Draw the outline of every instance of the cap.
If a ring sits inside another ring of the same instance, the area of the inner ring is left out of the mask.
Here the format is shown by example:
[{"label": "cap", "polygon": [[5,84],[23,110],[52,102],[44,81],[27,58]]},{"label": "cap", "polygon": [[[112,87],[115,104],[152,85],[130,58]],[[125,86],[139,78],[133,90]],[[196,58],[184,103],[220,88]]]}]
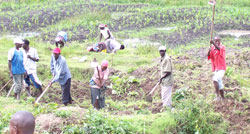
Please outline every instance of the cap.
[{"label": "cap", "polygon": [[61,52],[60,48],[55,48],[53,51],[53,53],[58,54],[62,53]]},{"label": "cap", "polygon": [[105,24],[101,24],[100,23],[99,28],[106,27],[108,26]]},{"label": "cap", "polygon": [[107,60],[103,60],[101,64],[103,67],[108,67],[108,61]]},{"label": "cap", "polygon": [[159,49],[159,51],[164,50],[166,50],[166,47],[164,46],[160,46]]},{"label": "cap", "polygon": [[19,38],[16,38],[13,40],[14,44],[18,43],[19,44],[23,44],[25,42],[23,40]]}]

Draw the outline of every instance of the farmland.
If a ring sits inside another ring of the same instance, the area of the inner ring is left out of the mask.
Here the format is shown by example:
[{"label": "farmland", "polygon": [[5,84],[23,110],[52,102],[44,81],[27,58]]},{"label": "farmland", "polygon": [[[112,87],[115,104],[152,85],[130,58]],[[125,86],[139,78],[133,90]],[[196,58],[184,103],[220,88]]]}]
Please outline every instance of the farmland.
[{"label": "farmland", "polygon": [[[57,134],[61,133],[72,134],[90,133],[94,134],[101,133],[123,134],[136,133],[160,134],[167,133],[204,134],[211,133],[222,134],[226,133],[235,134],[245,134],[250,133],[250,62],[250,34],[246,34],[250,31],[250,21],[249,0],[238,1],[234,0],[218,0],[215,12],[214,35],[220,35],[222,42],[226,47],[226,54],[227,70],[224,79],[226,102],[214,102],[215,95],[212,80],[211,64],[206,55],[209,48],[210,32],[212,13],[212,7],[208,5],[206,0],[177,0],[173,2],[166,0],[44,0],[22,0],[18,2],[12,1],[0,1],[0,51],[2,55],[0,59],[1,87],[9,80],[7,60],[8,49],[14,46],[12,39],[17,36],[23,36],[29,39],[32,47],[37,48],[40,59],[38,63],[38,76],[45,88],[52,77],[50,73],[50,62],[51,52],[55,47],[54,41],[56,34],[60,31],[66,31],[68,35],[68,41],[62,50],[62,54],[66,59],[72,75],[71,93],[74,101],[72,105],[64,107],[61,102],[61,90],[59,84],[54,84],[41,100],[40,105],[33,105],[36,98],[28,97],[23,93],[20,101],[13,100],[13,95],[9,98],[5,97],[11,87],[10,83],[0,94],[0,131],[8,134],[8,125],[11,115],[17,111],[24,110],[32,112],[36,117],[36,134]],[[145,101],[146,94],[155,86],[160,77],[160,70],[159,66],[160,56],[158,52],[159,45],[165,45],[167,49],[167,54],[171,56],[174,64],[174,77],[175,81],[172,98],[174,110],[172,112],[162,108],[160,89],[156,92],[151,103]],[[89,81],[93,73],[90,63],[95,57],[99,63],[106,58],[110,63],[110,76],[107,84],[106,101],[107,106],[98,112],[91,107]],[[125,50],[119,51],[114,55],[103,53],[89,53],[85,48],[99,41],[99,31],[97,26],[101,23],[107,24],[117,40],[126,46]],[[84,62],[79,59],[86,58]]]}]

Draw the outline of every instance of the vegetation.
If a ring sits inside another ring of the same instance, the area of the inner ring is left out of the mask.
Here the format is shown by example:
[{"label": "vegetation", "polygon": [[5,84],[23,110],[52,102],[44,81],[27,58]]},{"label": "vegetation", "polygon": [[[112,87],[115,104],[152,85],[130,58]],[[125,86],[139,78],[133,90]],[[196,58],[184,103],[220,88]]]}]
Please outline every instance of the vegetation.
[{"label": "vegetation", "polygon": [[[226,133],[248,133],[249,127],[250,76],[249,71],[250,40],[249,35],[236,36],[232,35],[221,35],[222,43],[226,46],[227,64],[227,70],[224,79],[226,103],[217,103],[213,101],[215,97],[213,84],[211,80],[212,74],[209,62],[206,57],[209,46],[212,9],[207,3],[208,0],[108,0],[102,1],[96,0],[18,0],[2,0],[0,4],[0,50],[1,54],[0,61],[0,85],[3,86],[9,79],[7,63],[7,54],[9,49],[13,47],[12,37],[24,36],[30,40],[30,45],[38,50],[39,57],[38,68],[38,76],[45,87],[52,78],[50,71],[51,50],[55,48],[54,39],[57,32],[62,30],[67,32],[69,40],[61,53],[66,59],[72,75],[71,93],[74,101],[69,107],[63,107],[61,103],[61,90],[59,84],[54,84],[42,99],[39,105],[33,105],[35,98],[28,98],[24,92],[20,101],[13,100],[13,93],[9,99],[5,97],[11,87],[12,83],[0,92],[0,132],[7,133],[10,118],[16,111],[23,110],[32,112],[37,118],[38,123],[42,122],[38,117],[45,115],[61,123],[57,124],[50,123],[49,128],[37,126],[36,133],[48,134],[53,133],[76,134],[88,133],[92,134],[105,133],[113,134],[120,133],[156,134],[171,133],[189,134]],[[214,35],[220,34],[222,30],[250,30],[250,21],[249,0],[217,0],[215,20]],[[175,83],[172,97],[174,110],[162,108],[159,86],[153,97],[153,104],[145,101],[146,95],[159,80],[159,59],[158,45],[166,45],[167,53],[171,57],[174,64],[174,75]],[[99,111],[92,109],[90,98],[89,81],[93,73],[90,63],[95,57],[99,63],[104,59],[109,60],[110,74],[109,79],[106,85],[108,88],[106,92],[106,107]],[[98,26],[101,22],[107,24],[116,39],[126,46],[125,50],[119,51],[115,54],[99,53],[88,53],[85,48],[99,41],[99,33]],[[86,57],[84,63],[79,60]],[[32,86],[32,92],[36,91]],[[27,37],[27,33],[32,34]]]}]

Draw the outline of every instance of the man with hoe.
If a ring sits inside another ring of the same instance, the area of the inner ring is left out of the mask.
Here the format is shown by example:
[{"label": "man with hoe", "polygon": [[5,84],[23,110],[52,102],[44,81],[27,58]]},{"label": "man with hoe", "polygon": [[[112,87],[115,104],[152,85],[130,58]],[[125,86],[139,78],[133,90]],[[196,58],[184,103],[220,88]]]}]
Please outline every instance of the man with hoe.
[{"label": "man with hoe", "polygon": [[214,86],[216,91],[216,101],[224,100],[224,93],[223,89],[224,87],[222,79],[225,73],[226,69],[226,63],[225,46],[219,41],[221,41],[220,37],[216,36],[214,39],[214,42],[212,39],[210,42],[212,45],[209,50],[207,56],[208,56],[208,60],[211,60],[212,70],[214,74],[213,79]]},{"label": "man with hoe", "polygon": [[71,80],[71,74],[65,59],[64,57],[60,55],[61,53],[61,52],[60,48],[55,48],[53,51],[53,56],[51,60],[51,72],[53,76],[53,78],[49,85],[50,86],[52,86],[53,83],[57,82],[61,85],[62,93],[62,101],[65,106],[69,105],[67,104],[72,104],[72,100],[70,92]]},{"label": "man with hoe", "polygon": [[39,60],[38,54],[36,49],[29,46],[29,41],[25,39],[24,42],[23,49],[24,47],[24,55],[25,62],[24,60],[25,65],[26,75],[25,82],[27,85],[26,89],[29,96],[30,96],[30,86],[31,84],[30,79],[35,87],[35,88],[39,90],[40,94],[43,92],[42,89],[42,84],[39,80],[37,76],[37,67],[36,62],[40,61]]},{"label": "man with hoe", "polygon": [[35,118],[32,114],[32,113],[25,111],[19,111],[15,113],[11,118],[9,127],[10,133],[11,134],[33,134],[35,129]]},{"label": "man with hoe", "polygon": [[24,43],[22,39],[19,38],[15,38],[14,41],[15,47],[10,49],[8,52],[8,65],[10,73],[10,78],[14,80],[14,86],[15,84],[14,91],[15,93],[15,97],[18,101],[20,98],[20,96],[23,85],[24,76],[25,72],[24,63],[24,53],[22,49],[21,51],[21,48],[23,44]]},{"label": "man with hoe", "polygon": [[166,53],[166,47],[164,46],[160,46],[159,48],[159,52],[161,56],[161,60],[160,64],[161,70],[161,77],[159,81],[159,82],[161,85],[162,90],[161,91],[161,95],[163,103],[163,107],[172,108],[172,102],[171,98],[173,85],[174,83],[173,76],[172,72],[173,72],[172,68],[172,63],[171,59]]}]

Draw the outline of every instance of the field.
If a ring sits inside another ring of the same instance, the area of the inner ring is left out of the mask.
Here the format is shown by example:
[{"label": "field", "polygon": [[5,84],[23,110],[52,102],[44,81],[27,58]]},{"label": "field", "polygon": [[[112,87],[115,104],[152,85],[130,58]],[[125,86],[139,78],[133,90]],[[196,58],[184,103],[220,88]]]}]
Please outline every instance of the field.
[{"label": "field", "polygon": [[[223,80],[225,87],[225,94],[226,100],[222,102],[214,102],[215,90],[212,81],[211,63],[207,59],[207,52],[209,48],[212,7],[207,4],[207,0],[178,0],[174,1],[164,0],[41,0],[27,0],[13,1],[1,0],[0,5],[0,51],[2,55],[0,59],[0,83],[1,87],[9,80],[7,60],[8,50],[14,46],[12,39],[18,36],[22,36],[29,39],[32,47],[37,48],[40,59],[38,63],[38,76],[45,88],[52,77],[50,73],[50,62],[51,52],[55,47],[54,40],[57,33],[62,30],[68,33],[68,41],[63,49],[62,54],[66,59],[72,75],[71,93],[74,101],[72,105],[66,107],[62,105],[60,84],[54,84],[42,99],[39,105],[33,105],[36,98],[28,97],[24,91],[20,101],[13,100],[13,93],[10,98],[5,97],[11,87],[12,83],[0,92],[0,132],[8,134],[8,124],[12,114],[20,110],[31,111],[36,117],[36,134],[80,134],[84,133],[97,134],[166,134],[211,134],[245,134],[250,133],[250,23],[250,0],[218,0],[215,10],[214,35],[220,35],[222,42],[226,47],[226,54],[227,70]],[[151,104],[145,100],[146,95],[156,84],[160,77],[160,70],[159,66],[160,56],[158,52],[159,45],[165,45],[167,49],[167,54],[171,56],[174,66],[174,78],[175,82],[172,97],[174,110],[169,110],[162,108],[160,87],[158,87]],[[92,108],[90,100],[90,92],[89,81],[93,73],[90,63],[95,57],[99,63],[106,58],[110,64],[110,75],[107,83],[108,89],[106,93],[106,107],[99,111]],[[85,48],[99,41],[99,31],[97,26],[101,23],[107,24],[117,40],[126,46],[125,50],[119,51],[115,54],[97,53],[89,53]],[[87,58],[82,63],[81,58]],[[31,92],[35,92],[34,86]]]}]

